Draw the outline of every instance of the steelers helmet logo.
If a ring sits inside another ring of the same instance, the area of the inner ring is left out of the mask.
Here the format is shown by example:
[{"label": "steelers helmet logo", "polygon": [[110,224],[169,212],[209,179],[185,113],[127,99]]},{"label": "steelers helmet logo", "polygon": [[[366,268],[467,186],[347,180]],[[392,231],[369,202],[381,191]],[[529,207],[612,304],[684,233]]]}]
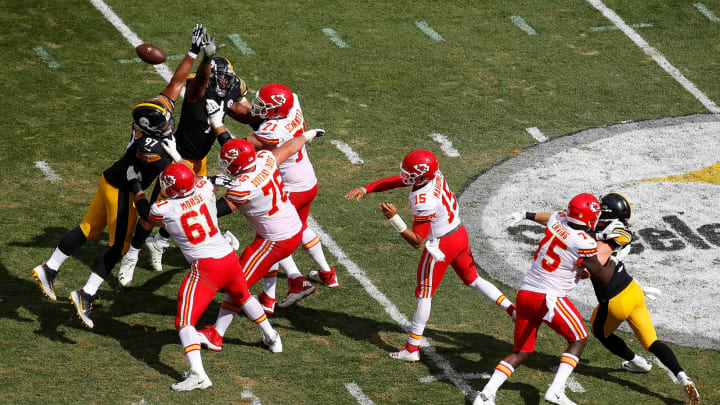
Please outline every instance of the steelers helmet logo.
[{"label": "steelers helmet logo", "polygon": [[146,117],[140,117],[140,118],[138,121],[140,125],[140,126],[145,127],[149,127],[150,124],[148,118]]},{"label": "steelers helmet logo", "polygon": [[234,102],[235,101],[231,99],[227,101],[227,108],[229,109],[233,106]]}]

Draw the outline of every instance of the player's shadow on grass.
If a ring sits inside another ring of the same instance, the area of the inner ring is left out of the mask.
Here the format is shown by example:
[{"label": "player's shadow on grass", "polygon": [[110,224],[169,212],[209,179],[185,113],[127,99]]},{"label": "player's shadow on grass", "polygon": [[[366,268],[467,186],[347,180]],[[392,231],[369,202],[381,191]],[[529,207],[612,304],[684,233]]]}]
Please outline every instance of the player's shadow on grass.
[{"label": "player's shadow on grass", "polygon": [[[450,332],[433,329],[426,329],[425,336],[432,342],[443,342],[442,347],[436,347],[437,351],[445,357],[456,370],[469,370],[473,373],[479,373],[483,372],[491,375],[498,362],[513,350],[512,343],[504,341],[482,333]],[[683,402],[678,400],[650,390],[644,386],[629,380],[622,378],[623,371],[618,368],[601,367],[590,365],[589,361],[581,357],[580,363],[573,373],[579,375],[591,377],[629,389],[641,394],[656,398],[666,404],[677,404]],[[533,352],[519,368],[529,368],[546,374],[548,386],[552,380],[562,352],[566,346],[562,345],[557,348],[557,353],[546,353],[542,351]],[[513,386],[512,377],[502,386],[501,390],[519,390],[526,403],[539,403],[545,391],[540,392],[533,386],[519,383]],[[483,356],[480,361],[468,360],[467,354],[479,353]],[[476,390],[481,390],[487,380],[483,379],[473,384]],[[591,337],[589,344],[600,344]],[[581,399],[582,394],[578,394],[577,399]],[[574,395],[568,390],[569,397]],[[428,366],[435,367],[428,362]]]}]

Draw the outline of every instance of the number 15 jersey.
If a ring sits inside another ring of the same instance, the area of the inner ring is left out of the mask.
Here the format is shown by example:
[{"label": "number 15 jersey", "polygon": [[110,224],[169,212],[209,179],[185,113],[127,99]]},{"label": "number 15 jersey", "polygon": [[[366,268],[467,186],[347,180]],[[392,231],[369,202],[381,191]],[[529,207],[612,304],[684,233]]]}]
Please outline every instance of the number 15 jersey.
[{"label": "number 15 jersey", "polygon": [[562,212],[557,212],[551,215],[544,230],[544,234],[534,255],[532,264],[530,269],[523,279],[521,289],[541,293],[554,292],[559,297],[566,296],[575,286],[578,280],[577,273],[580,267],[578,263],[580,259],[597,255],[597,243],[595,239],[583,231],[572,228],[568,225],[567,215]]}]

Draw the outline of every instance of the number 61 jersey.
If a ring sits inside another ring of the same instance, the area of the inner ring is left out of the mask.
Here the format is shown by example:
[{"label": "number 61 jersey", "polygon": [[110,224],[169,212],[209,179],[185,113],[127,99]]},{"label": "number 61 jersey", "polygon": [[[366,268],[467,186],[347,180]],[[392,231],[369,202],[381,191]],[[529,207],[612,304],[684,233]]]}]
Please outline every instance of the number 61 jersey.
[{"label": "number 61 jersey", "polygon": [[302,223],[295,208],[290,201],[279,172],[275,157],[271,151],[261,150],[256,153],[255,168],[250,172],[241,174],[235,180],[232,187],[227,192],[225,197],[238,206],[237,210],[244,214],[259,236],[264,239],[274,241],[279,241],[292,238],[301,231]]},{"label": "number 61 jersey", "polygon": [[205,258],[222,258],[233,252],[232,248],[218,229],[215,197],[213,185],[206,180],[201,180],[195,184],[195,190],[190,196],[181,198],[169,198],[155,202],[150,209],[149,218],[156,222],[162,222],[166,230],[170,233],[183,254],[189,262]]},{"label": "number 61 jersey", "polygon": [[523,279],[521,289],[541,293],[554,292],[559,297],[567,295],[575,286],[578,280],[577,273],[580,267],[577,263],[580,259],[597,255],[597,243],[595,239],[583,231],[572,228],[568,225],[567,215],[563,212],[556,212],[550,216],[544,231],[544,235],[533,257],[533,262],[530,269]]}]

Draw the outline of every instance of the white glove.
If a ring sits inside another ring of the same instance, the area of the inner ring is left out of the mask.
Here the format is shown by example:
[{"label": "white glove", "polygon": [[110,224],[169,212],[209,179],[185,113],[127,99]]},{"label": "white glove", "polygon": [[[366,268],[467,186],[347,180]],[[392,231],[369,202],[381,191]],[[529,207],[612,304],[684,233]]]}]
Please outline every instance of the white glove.
[{"label": "white glove", "polygon": [[208,120],[213,129],[224,126],[223,122],[224,114],[222,103],[220,105],[215,101],[211,99],[207,99],[206,104],[206,108],[208,115]]},{"label": "white glove", "polygon": [[140,183],[141,181],[142,183],[142,174],[136,169],[134,165],[130,165],[127,170],[126,176],[128,181],[131,183],[136,182]]},{"label": "white glove", "polygon": [[170,136],[162,139],[162,144],[163,148],[166,152],[171,158],[175,162],[181,162],[183,159],[177,151],[174,136]]},{"label": "white glove", "polygon": [[624,246],[615,254],[615,256],[616,262],[623,261],[627,257],[630,252],[631,248],[629,244]]},{"label": "white glove", "polygon": [[215,39],[216,35],[213,33],[212,37],[208,38],[205,32],[204,39],[203,47],[202,49],[205,54],[205,58],[212,59],[217,52],[221,49],[226,46],[225,44],[215,45]]},{"label": "white glove", "polygon": [[240,244],[236,237],[229,230],[225,232],[224,237],[226,241],[230,244],[233,249],[234,250],[238,250],[240,246]]},{"label": "white glove", "polygon": [[323,129],[314,129],[306,131],[302,134],[306,139],[306,144],[310,144],[315,137],[319,137],[324,136],[324,135],[326,131]]},{"label": "white glove", "polygon": [[595,237],[596,240],[610,240],[620,236],[623,235],[615,230],[618,228],[624,228],[625,226],[623,223],[616,219],[611,222],[602,230],[596,232]]},{"label": "white glove", "polygon": [[510,216],[506,218],[506,222],[510,222],[508,226],[509,227],[513,226],[525,219],[526,213],[525,211],[513,212]]}]

